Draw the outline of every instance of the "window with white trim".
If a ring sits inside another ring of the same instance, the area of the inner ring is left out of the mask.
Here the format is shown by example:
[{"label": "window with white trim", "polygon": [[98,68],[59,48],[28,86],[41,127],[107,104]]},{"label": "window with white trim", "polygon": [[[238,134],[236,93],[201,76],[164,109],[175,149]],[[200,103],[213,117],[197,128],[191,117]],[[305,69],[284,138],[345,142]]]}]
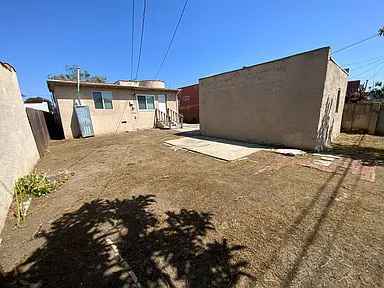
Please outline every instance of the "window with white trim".
[{"label": "window with white trim", "polygon": [[155,108],[155,97],[152,95],[137,95],[138,107],[139,111],[153,111]]},{"label": "window with white trim", "polygon": [[95,109],[113,109],[112,100],[112,92],[108,91],[95,91],[91,93],[94,101]]}]

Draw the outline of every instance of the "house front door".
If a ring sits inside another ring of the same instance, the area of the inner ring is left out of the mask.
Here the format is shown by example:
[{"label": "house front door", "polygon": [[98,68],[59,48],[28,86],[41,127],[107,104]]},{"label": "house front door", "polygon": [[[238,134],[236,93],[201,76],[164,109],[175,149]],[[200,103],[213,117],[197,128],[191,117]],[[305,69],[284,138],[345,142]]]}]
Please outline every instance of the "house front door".
[{"label": "house front door", "polygon": [[158,95],[158,109],[163,112],[166,113],[166,95]]}]

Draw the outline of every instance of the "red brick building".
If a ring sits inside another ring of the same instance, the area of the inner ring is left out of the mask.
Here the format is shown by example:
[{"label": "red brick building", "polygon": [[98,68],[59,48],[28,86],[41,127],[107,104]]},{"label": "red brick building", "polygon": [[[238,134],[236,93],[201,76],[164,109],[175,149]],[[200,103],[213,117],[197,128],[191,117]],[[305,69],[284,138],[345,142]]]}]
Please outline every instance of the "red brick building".
[{"label": "red brick building", "polygon": [[196,85],[192,85],[180,88],[180,92],[178,96],[179,100],[179,113],[181,113],[184,117],[184,122],[187,123],[199,123],[199,84],[194,84]]},{"label": "red brick building", "polygon": [[357,97],[354,96],[358,93],[359,93],[360,85],[360,80],[355,80],[353,81],[348,81],[345,102],[350,103],[348,102],[353,102],[353,99]]},{"label": "red brick building", "polygon": [[361,85],[361,81],[359,80],[354,80],[352,81],[348,81],[346,96],[345,101],[347,103],[355,103],[365,101],[367,100],[368,93],[364,90],[366,90],[366,83],[365,86]]}]

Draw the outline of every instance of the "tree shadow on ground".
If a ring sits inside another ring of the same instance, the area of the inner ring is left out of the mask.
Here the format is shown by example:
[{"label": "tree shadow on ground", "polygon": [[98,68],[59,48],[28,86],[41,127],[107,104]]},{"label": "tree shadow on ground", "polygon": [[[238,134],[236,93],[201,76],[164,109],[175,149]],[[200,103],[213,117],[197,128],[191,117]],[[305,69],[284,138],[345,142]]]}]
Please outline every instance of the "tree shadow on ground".
[{"label": "tree shadow on ground", "polygon": [[[321,233],[320,232],[337,202],[335,201],[339,194],[345,180],[351,167],[352,160],[350,160],[346,169],[332,173],[316,192],[306,207],[293,219],[293,223],[289,226],[278,248],[274,251],[257,276],[254,283],[255,287],[264,282],[266,277],[279,275],[274,281],[278,282],[280,287],[292,287],[294,282],[298,276],[300,269],[305,269],[308,275],[312,275],[313,278],[306,281],[316,281],[320,276],[320,270],[324,265],[330,254],[336,236],[340,228],[345,220],[345,216],[349,208],[348,202],[344,203],[344,207],[339,207],[341,216],[334,220],[334,227],[328,227],[332,235],[321,248],[314,247]],[[321,257],[314,259],[310,258],[310,249],[321,249]],[[360,178],[355,178],[348,194],[352,195],[358,184]],[[309,287],[313,285],[308,283],[305,284],[301,283],[301,285]],[[311,265],[306,265],[306,261],[314,262]],[[293,251],[291,254],[287,253],[288,250]]]},{"label": "tree shadow on ground", "polygon": [[11,273],[5,276],[9,287],[140,287],[161,287],[234,287],[242,275],[247,275],[243,270],[248,263],[234,260],[235,253],[244,247],[231,245],[224,239],[219,241],[207,239],[208,231],[214,230],[211,214],[190,210],[182,210],[178,212],[166,212],[164,222],[152,212],[152,208],[156,201],[153,195],[143,195],[124,200],[95,200],[82,206],[74,212],[68,213],[52,223],[49,231],[43,231],[40,236],[45,239],[45,244],[37,250]]},{"label": "tree shadow on ground", "polygon": [[362,147],[359,145],[353,145],[333,144],[331,149],[328,150],[335,155],[338,155],[351,158],[355,160],[361,160],[362,164],[368,166],[384,166],[384,149],[380,149],[372,147]]}]

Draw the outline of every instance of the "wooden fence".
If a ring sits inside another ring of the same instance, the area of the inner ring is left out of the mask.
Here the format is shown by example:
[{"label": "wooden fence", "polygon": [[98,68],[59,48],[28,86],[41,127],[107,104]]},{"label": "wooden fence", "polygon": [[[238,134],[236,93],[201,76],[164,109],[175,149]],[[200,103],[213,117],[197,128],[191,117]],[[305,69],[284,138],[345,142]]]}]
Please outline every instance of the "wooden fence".
[{"label": "wooden fence", "polygon": [[347,132],[361,132],[370,134],[375,135],[384,135],[384,103],[349,103],[344,105],[342,124],[342,131]]},{"label": "wooden fence", "polygon": [[50,138],[45,119],[44,113],[47,113],[42,111],[29,108],[26,108],[26,111],[31,128],[40,156],[42,156],[46,150]]}]

